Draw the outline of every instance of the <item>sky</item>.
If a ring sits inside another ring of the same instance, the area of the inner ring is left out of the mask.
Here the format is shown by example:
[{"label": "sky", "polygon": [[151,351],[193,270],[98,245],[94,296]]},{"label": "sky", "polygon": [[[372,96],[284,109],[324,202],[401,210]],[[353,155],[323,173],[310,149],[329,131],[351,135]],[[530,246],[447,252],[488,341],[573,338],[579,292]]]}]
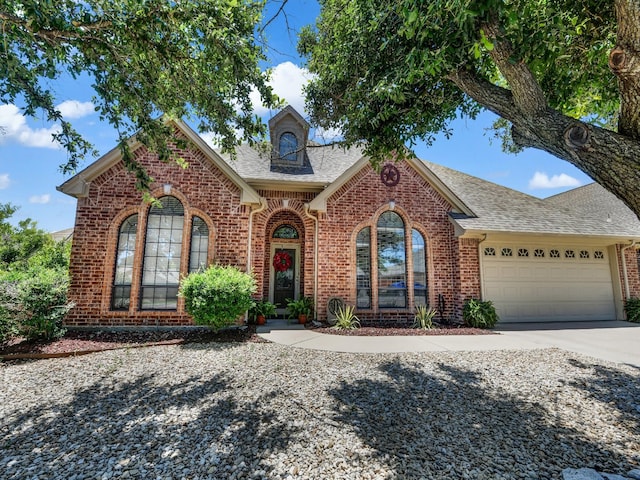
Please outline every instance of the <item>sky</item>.
[{"label": "sky", "polygon": [[[59,126],[42,120],[23,116],[20,105],[0,105],[0,125],[5,131],[0,137],[0,203],[10,203],[20,208],[11,220],[14,224],[27,217],[35,220],[40,228],[51,232],[73,227],[75,215],[76,199],[56,191],[56,187],[69,179],[58,168],[68,160],[65,151],[52,141],[51,135]],[[499,141],[490,142],[491,134],[487,130],[495,118],[491,113],[483,113],[476,120],[460,119],[452,123],[453,136],[448,139],[441,135],[430,147],[420,142],[413,148],[419,157],[537,197],[544,198],[591,182],[590,178],[568,163],[541,151],[529,149],[517,155],[502,153]],[[270,25],[267,34],[267,60],[262,67],[273,69],[271,84],[277,94],[304,115],[304,101],[302,88],[309,77],[302,59],[296,54],[296,31],[302,26],[313,23],[319,12],[319,5],[314,0],[293,0],[286,4],[286,18],[280,14]],[[63,115],[103,155],[115,147],[117,135],[110,125],[100,122],[92,103],[93,92],[90,78],[71,79],[63,77],[50,83],[57,96],[57,104]],[[270,112],[256,101],[255,110],[266,120],[277,112]],[[277,0],[269,4],[266,18],[279,8]],[[88,159],[81,167],[87,167],[94,159]],[[203,134],[205,140],[210,140],[210,136]]]}]

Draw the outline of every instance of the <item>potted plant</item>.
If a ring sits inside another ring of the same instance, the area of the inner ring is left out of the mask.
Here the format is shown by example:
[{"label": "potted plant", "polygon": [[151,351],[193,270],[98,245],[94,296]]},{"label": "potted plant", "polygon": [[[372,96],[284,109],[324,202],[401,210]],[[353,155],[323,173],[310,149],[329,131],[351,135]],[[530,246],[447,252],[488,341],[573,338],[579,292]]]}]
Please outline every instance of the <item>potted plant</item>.
[{"label": "potted plant", "polygon": [[307,320],[308,316],[312,315],[313,311],[313,301],[312,297],[303,297],[297,300],[287,299],[287,309],[289,312],[289,318],[297,318],[300,324],[305,324]]},{"label": "potted plant", "polygon": [[272,316],[276,314],[276,305],[266,300],[258,300],[253,302],[253,306],[249,309],[249,314],[252,319],[259,325],[265,325],[267,317]]}]

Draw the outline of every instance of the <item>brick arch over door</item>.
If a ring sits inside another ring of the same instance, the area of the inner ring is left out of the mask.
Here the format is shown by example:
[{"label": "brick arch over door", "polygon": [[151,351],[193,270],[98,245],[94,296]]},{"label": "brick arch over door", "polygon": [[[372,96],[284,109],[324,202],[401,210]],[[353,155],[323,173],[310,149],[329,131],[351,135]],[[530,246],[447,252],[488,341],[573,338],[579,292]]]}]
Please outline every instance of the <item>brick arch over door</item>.
[{"label": "brick arch over door", "polygon": [[[263,290],[262,294],[263,298],[269,298],[269,292],[271,281],[272,244],[282,244],[299,245],[300,251],[300,256],[299,260],[300,264],[299,276],[300,284],[300,295],[305,295],[304,288],[305,268],[304,269],[305,241],[305,228],[303,220],[294,210],[284,209],[276,212],[267,220],[265,229],[264,272]],[[283,225],[288,225],[296,229],[298,235],[298,239],[273,238],[274,232]]]}]

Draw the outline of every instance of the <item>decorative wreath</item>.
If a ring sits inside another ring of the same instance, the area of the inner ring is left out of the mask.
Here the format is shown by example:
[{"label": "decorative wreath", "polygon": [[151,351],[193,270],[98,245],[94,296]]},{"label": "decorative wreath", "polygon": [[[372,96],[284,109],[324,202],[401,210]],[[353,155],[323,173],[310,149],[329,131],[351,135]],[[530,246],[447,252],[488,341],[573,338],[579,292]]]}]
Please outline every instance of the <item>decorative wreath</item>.
[{"label": "decorative wreath", "polygon": [[276,252],[273,259],[273,265],[275,270],[279,272],[283,272],[287,270],[291,267],[292,263],[292,258],[288,253],[284,251]]}]

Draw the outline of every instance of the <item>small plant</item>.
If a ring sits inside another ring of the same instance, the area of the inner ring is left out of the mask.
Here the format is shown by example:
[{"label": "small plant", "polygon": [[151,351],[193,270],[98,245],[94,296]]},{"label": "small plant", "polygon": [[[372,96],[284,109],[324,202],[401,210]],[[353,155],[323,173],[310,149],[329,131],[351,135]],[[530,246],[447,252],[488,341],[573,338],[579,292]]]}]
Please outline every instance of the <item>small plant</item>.
[{"label": "small plant", "polygon": [[336,323],[332,328],[339,330],[351,330],[355,329],[360,328],[360,323],[358,317],[354,313],[355,307],[353,306],[348,305],[339,308],[336,312]]},{"label": "small plant", "polygon": [[255,320],[258,316],[268,317],[276,315],[276,305],[266,300],[258,300],[253,302],[253,305],[249,309],[249,317]]},{"label": "small plant", "polygon": [[634,297],[636,298],[630,298],[626,300],[624,306],[624,310],[626,314],[627,320],[634,323],[640,323],[640,298]]},{"label": "small plant", "polygon": [[208,326],[216,330],[233,324],[237,318],[249,309],[254,303],[251,296],[257,289],[254,277],[232,266],[220,266],[214,265],[201,272],[192,273],[182,279],[180,285],[180,296],[184,297],[186,310],[193,317],[195,324]]},{"label": "small plant", "polygon": [[313,297],[303,297],[298,300],[288,299],[286,300],[287,304],[286,308],[289,312],[291,318],[299,318],[301,315],[308,316],[312,315],[313,311]]},{"label": "small plant", "polygon": [[425,330],[433,328],[433,317],[437,314],[436,310],[429,308],[425,305],[417,305],[416,308],[416,312],[414,318],[414,322],[413,327]]},{"label": "small plant", "polygon": [[470,299],[465,304],[463,308],[463,316],[465,323],[469,326],[477,328],[493,328],[499,319],[492,301],[482,301],[475,299]]}]

